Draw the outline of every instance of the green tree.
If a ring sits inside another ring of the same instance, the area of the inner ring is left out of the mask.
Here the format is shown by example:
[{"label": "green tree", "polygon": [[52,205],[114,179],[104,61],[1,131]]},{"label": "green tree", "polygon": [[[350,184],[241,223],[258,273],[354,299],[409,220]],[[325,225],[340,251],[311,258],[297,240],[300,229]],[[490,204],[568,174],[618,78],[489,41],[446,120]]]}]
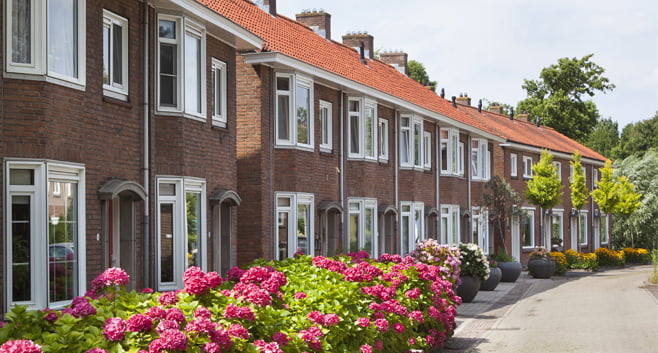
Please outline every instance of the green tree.
[{"label": "green tree", "polygon": [[618,160],[624,159],[633,155],[637,155],[640,157],[651,148],[658,148],[658,110],[652,118],[627,125],[623,128],[619,142],[617,147],[613,150],[612,157]]},{"label": "green tree", "polygon": [[[512,216],[513,210],[513,205],[520,203],[520,198],[516,192],[506,180],[498,175],[494,175],[485,185],[485,189],[490,191],[483,193],[483,204],[491,210],[490,218],[494,224],[494,239],[498,238],[503,246],[503,249],[506,254],[510,254],[509,250],[505,241],[505,228],[508,223],[507,220]],[[496,253],[500,250],[497,248]]]},{"label": "green tree", "polygon": [[602,211],[607,214],[612,214],[616,209],[619,202],[620,195],[619,192],[619,184],[613,180],[613,175],[614,171],[610,160],[608,160],[603,167],[599,169],[601,177],[597,184],[595,189],[591,193],[592,197]]},{"label": "green tree", "polygon": [[608,158],[611,158],[613,150],[619,145],[619,136],[618,123],[610,119],[600,119],[594,129],[585,140],[585,145],[590,148]]},{"label": "green tree", "polygon": [[424,86],[429,87],[433,91],[435,91],[437,83],[436,81],[432,81],[429,77],[423,64],[415,60],[410,60],[407,65],[409,76],[410,77]]},{"label": "green tree", "polygon": [[[581,162],[581,156],[576,150],[572,156],[572,161],[570,161],[573,170],[573,174],[570,182],[570,186],[572,207],[578,211],[582,209],[586,202],[589,194],[586,185],[585,177]],[[580,217],[577,217],[578,222],[577,233],[577,239],[580,239],[580,231],[581,227],[580,222]]]},{"label": "green tree", "polygon": [[500,106],[502,109],[502,114],[505,115],[509,115],[510,113],[514,108],[512,105],[495,101],[489,101],[486,97],[483,101],[485,106],[485,109],[489,110],[492,107],[496,106]]},{"label": "green tree", "polygon": [[552,127],[563,134],[576,140],[583,141],[594,128],[599,117],[599,113],[596,106],[588,97],[593,97],[597,91],[604,92],[614,89],[614,84],[609,83],[609,79],[603,76],[604,68],[590,61],[593,53],[580,58],[564,58],[558,59],[558,63],[542,69],[538,80],[524,80],[522,87],[527,93],[527,98],[520,102],[517,107],[517,111],[527,112],[531,121],[536,122],[539,118],[542,124]]},{"label": "green tree", "polygon": [[658,248],[658,236],[655,231],[658,227],[658,152],[653,149],[641,156],[632,156],[618,163],[616,171],[620,200],[615,210],[613,232],[614,230],[614,241],[617,246],[635,246],[653,249]]},{"label": "green tree", "polygon": [[532,167],[533,173],[532,179],[528,180],[525,195],[528,201],[538,206],[542,209],[544,244],[546,247],[550,247],[550,238],[551,234],[550,219],[550,215],[544,214],[543,210],[550,210],[561,201],[563,195],[561,182],[557,172],[557,168],[553,164],[553,156],[547,150],[543,150],[539,162]]}]

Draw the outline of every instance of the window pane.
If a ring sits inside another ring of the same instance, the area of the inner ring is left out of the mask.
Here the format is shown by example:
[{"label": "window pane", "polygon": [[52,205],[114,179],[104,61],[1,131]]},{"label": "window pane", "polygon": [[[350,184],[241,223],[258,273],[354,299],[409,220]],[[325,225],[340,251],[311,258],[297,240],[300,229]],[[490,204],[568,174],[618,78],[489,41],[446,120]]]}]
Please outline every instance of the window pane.
[{"label": "window pane", "polygon": [[160,204],[160,281],[165,283],[174,281],[174,221],[173,204],[169,203],[164,204]]},{"label": "window pane", "polygon": [[47,20],[48,28],[48,70],[58,74],[78,78],[77,62],[78,54],[78,47],[77,18],[78,0],[48,0],[48,16]]},{"label": "window pane", "polygon": [[522,226],[523,240],[523,246],[532,246],[533,244],[533,238],[532,229],[533,225],[532,223],[532,219],[533,218],[528,215],[526,215],[522,217],[522,223],[521,228]]},{"label": "window pane", "polygon": [[290,131],[289,122],[289,96],[283,95],[278,95],[278,115],[277,119],[278,123],[278,130],[277,128],[278,139],[283,140],[290,140],[289,129]]},{"label": "window pane", "polygon": [[360,223],[359,219],[360,217],[358,213],[354,214],[350,214],[350,222],[349,226],[350,234],[349,242],[350,240],[349,248],[349,252],[356,252],[360,249],[358,247],[359,231],[359,227]]},{"label": "window pane", "polygon": [[555,238],[562,238],[562,217],[558,215],[553,215],[552,230],[552,237]]},{"label": "window pane", "polygon": [[453,210],[451,213],[452,213],[452,225],[451,229],[452,233],[452,239],[451,243],[455,243],[453,244],[459,243],[460,238],[459,235],[459,214],[458,212]]},{"label": "window pane", "polygon": [[279,259],[284,259],[288,257],[288,250],[289,246],[288,241],[289,214],[288,212],[283,212],[279,211],[277,216],[278,222]]},{"label": "window pane", "polygon": [[111,50],[110,43],[110,25],[104,25],[103,28],[103,84],[108,85],[110,82],[110,54]]},{"label": "window pane", "polygon": [[420,149],[422,136],[421,133],[421,125],[419,124],[414,124],[414,165],[419,166],[421,165],[421,147]]},{"label": "window pane", "polygon": [[375,130],[374,121],[374,108],[370,107],[367,107],[365,113],[365,155],[367,156],[374,157],[374,128]]},{"label": "window pane", "polygon": [[65,182],[53,181],[60,184],[61,197],[54,197],[53,193],[54,187],[49,188],[48,206],[49,224],[49,267],[50,275],[49,302],[55,302],[73,299],[76,293],[78,268],[77,263],[78,214],[77,209],[77,184]]},{"label": "window pane", "polygon": [[186,200],[187,222],[187,266],[196,266],[201,267],[201,261],[200,263],[201,253],[201,235],[199,232],[201,223],[201,201],[199,193],[186,193]]},{"label": "window pane", "polygon": [[223,108],[222,95],[223,97],[221,77],[222,79],[222,69],[216,68],[213,73],[213,111],[214,115],[219,116],[222,114]]},{"label": "window pane", "polygon": [[123,30],[121,26],[114,24],[112,28],[113,28],[113,43],[112,57],[113,61],[112,70],[112,81],[119,85],[123,85],[123,36]]},{"label": "window pane", "polygon": [[176,23],[175,21],[167,20],[160,20],[159,23],[159,37],[161,38],[176,39]]},{"label": "window pane", "polygon": [[349,112],[359,112],[360,110],[360,102],[355,100],[350,100],[348,110],[349,108]]},{"label": "window pane", "polygon": [[314,255],[310,253],[310,209],[309,205],[303,204],[298,204],[297,211],[297,247],[296,251],[300,251],[308,255]]},{"label": "window pane", "polygon": [[417,244],[421,239],[422,233],[423,235],[422,222],[422,209],[415,209],[414,216],[414,227],[415,225],[413,244]]},{"label": "window pane", "polygon": [[12,169],[10,173],[10,185],[34,185],[34,169]]},{"label": "window pane", "polygon": [[321,107],[319,117],[320,117],[321,135],[321,144],[325,145],[329,144],[328,135],[328,109],[325,107]]},{"label": "window pane", "polygon": [[410,219],[409,221],[410,216],[408,215],[403,215],[401,218],[401,233],[402,231],[401,238],[401,255],[405,255],[409,253],[410,252],[409,245]]},{"label": "window pane", "polygon": [[410,134],[409,130],[401,130],[400,133],[400,155],[401,163],[408,163],[409,161],[409,134]]},{"label": "window pane", "polygon": [[442,141],[441,144],[441,170],[443,171],[447,171],[448,169],[448,153],[447,148],[448,146],[447,142]]},{"label": "window pane", "polygon": [[579,241],[582,245],[587,243],[587,216],[581,213],[580,218],[580,237]]},{"label": "window pane", "polygon": [[177,106],[177,46],[174,44],[160,44],[160,104],[167,106]]},{"label": "window pane", "polygon": [[175,184],[171,183],[162,183],[160,184],[159,185],[159,192],[160,196],[174,196],[176,195],[176,191]]},{"label": "window pane", "polygon": [[296,104],[297,132],[297,142],[303,144],[310,144],[310,123],[309,119],[310,105],[310,91],[308,87],[296,86]]},{"label": "window pane", "polygon": [[13,196],[11,200],[11,212],[12,216],[11,221],[12,274],[12,297],[14,302],[19,301],[28,301],[32,299],[31,292],[31,283],[32,273],[30,264],[31,262],[31,212],[31,205],[32,199],[28,196]]},{"label": "window pane", "polygon": [[290,91],[290,79],[287,77],[277,77],[277,90],[286,91]]},{"label": "window pane", "polygon": [[359,117],[354,115],[350,116],[350,153],[358,154],[360,153],[359,134],[360,133],[359,128]]},{"label": "window pane", "polygon": [[600,236],[601,242],[606,243],[608,242],[608,233],[607,216],[602,216],[600,219]]},{"label": "window pane", "polygon": [[186,34],[185,37],[185,61],[185,73],[184,77],[185,85],[185,111],[193,113],[201,113],[201,41],[199,38]]},{"label": "window pane", "polygon": [[28,64],[32,62],[31,49],[32,33],[31,0],[12,0],[12,61],[15,63],[23,63]]},{"label": "window pane", "polygon": [[364,244],[362,250],[364,250],[371,254],[374,250],[373,246],[374,242],[374,208],[365,208],[365,225]]}]

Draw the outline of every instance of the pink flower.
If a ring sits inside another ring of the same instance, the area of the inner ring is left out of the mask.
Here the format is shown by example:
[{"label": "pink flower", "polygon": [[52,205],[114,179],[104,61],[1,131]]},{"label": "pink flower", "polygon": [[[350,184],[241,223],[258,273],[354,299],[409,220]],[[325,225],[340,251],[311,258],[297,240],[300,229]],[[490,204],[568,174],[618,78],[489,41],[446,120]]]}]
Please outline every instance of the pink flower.
[{"label": "pink flower", "polygon": [[102,278],[102,283],[104,286],[121,285],[125,286],[129,284],[129,276],[124,270],[120,268],[113,267],[107,269],[100,275],[98,276]]},{"label": "pink flower", "polygon": [[156,326],[156,331],[158,334],[162,334],[164,332],[168,330],[178,330],[180,329],[180,325],[178,322],[170,320],[163,320]]},{"label": "pink flower", "polygon": [[383,348],[383,342],[382,340],[378,340],[374,342],[373,348],[375,348],[377,350],[381,351]]},{"label": "pink flower", "polygon": [[221,346],[222,349],[228,351],[231,347],[233,343],[228,331],[221,326],[210,333],[209,336],[212,342],[216,343]]},{"label": "pink flower", "polygon": [[357,319],[356,323],[358,326],[367,327],[370,325],[370,319],[365,317],[362,317]]},{"label": "pink flower", "polygon": [[368,345],[369,344],[365,344],[360,347],[360,352],[363,353],[372,353],[372,346]]},{"label": "pink flower", "polygon": [[229,329],[228,331],[231,336],[244,339],[249,339],[250,335],[249,331],[241,325],[239,324],[232,324]]},{"label": "pink flower", "polygon": [[46,315],[43,318],[43,319],[52,323],[58,320],[58,317],[57,312],[49,309],[46,309],[47,311]]},{"label": "pink flower", "polygon": [[415,299],[419,297],[421,293],[420,289],[418,288],[413,288],[413,289],[406,292],[405,294],[408,298],[413,299]]},{"label": "pink flower", "polygon": [[220,347],[217,343],[213,342],[207,342],[203,347],[203,351],[207,353],[221,353],[221,351]]},{"label": "pink flower", "polygon": [[408,341],[408,345],[411,346],[415,345],[416,343],[416,339],[412,337],[413,338],[409,338]]},{"label": "pink flower", "polygon": [[103,326],[103,335],[107,340],[114,341],[119,341],[123,339],[125,335],[126,327],[126,322],[122,318],[116,317],[111,317],[113,318],[108,318],[105,322]]},{"label": "pink flower", "polygon": [[285,334],[281,332],[276,332],[272,337],[272,341],[277,342],[280,347],[284,347],[288,345],[289,341],[293,339],[291,338],[290,338]]},{"label": "pink flower", "polygon": [[178,301],[179,299],[177,295],[178,295],[178,291],[172,291],[168,292],[162,293],[158,299],[159,303],[164,306],[171,305],[175,305]]},{"label": "pink flower", "polygon": [[316,324],[323,325],[324,321],[324,318],[323,314],[318,311],[311,311],[307,316],[309,320]]},{"label": "pink flower", "polygon": [[191,266],[184,272],[183,279],[186,292],[192,295],[199,295],[205,292],[209,287],[205,274],[199,267],[195,266]]},{"label": "pink flower", "polygon": [[329,313],[331,314],[326,314],[323,319],[323,325],[326,326],[331,326],[335,325],[339,323],[340,319],[338,315],[334,313]]},{"label": "pink flower", "polygon": [[127,320],[127,331],[136,332],[149,332],[152,330],[153,324],[152,320],[148,316],[141,314],[135,314]]},{"label": "pink flower", "polygon": [[212,315],[211,311],[207,308],[202,306],[195,310],[194,315],[197,318],[205,318],[210,319]]},{"label": "pink flower", "polygon": [[382,332],[388,332],[389,328],[389,324],[387,320],[383,318],[375,320],[375,325],[378,330]]},{"label": "pink flower", "polygon": [[244,319],[250,321],[256,321],[255,314],[254,314],[250,307],[239,307],[233,304],[229,304],[226,308],[224,313],[224,317],[228,319],[235,319],[233,318]]},{"label": "pink flower", "polygon": [[170,320],[175,321],[179,323],[183,323],[186,321],[185,316],[181,310],[182,309],[176,308],[178,307],[174,307],[169,309],[166,316],[166,320]]},{"label": "pink flower", "polygon": [[70,307],[62,310],[62,314],[69,314],[77,318],[86,317],[86,316],[95,315],[97,312],[95,308],[88,301],[85,297],[75,297],[72,302]]},{"label": "pink flower", "polygon": [[410,312],[408,316],[412,319],[419,323],[422,323],[424,319],[423,315],[421,311],[416,310],[411,312]]},{"label": "pink flower", "polygon": [[92,349],[88,350],[84,353],[109,353],[105,350],[100,348],[94,348]]},{"label": "pink flower", "polygon": [[150,294],[154,292],[153,289],[149,288],[144,288],[139,292],[145,294]]},{"label": "pink flower", "polygon": [[394,330],[398,333],[400,334],[404,332],[405,330],[405,328],[403,324],[399,323],[394,323],[393,326]]},{"label": "pink flower", "polygon": [[12,341],[8,341],[0,346],[0,353],[42,353],[41,346],[36,344],[29,340],[16,340]]},{"label": "pink flower", "polygon": [[224,281],[222,277],[216,272],[208,272],[206,275],[206,280],[210,288],[215,288],[221,285]]},{"label": "pink flower", "polygon": [[302,299],[307,297],[306,293],[302,292],[296,292],[294,296],[294,299]]},{"label": "pink flower", "polygon": [[208,334],[215,330],[215,323],[210,320],[211,319],[201,317],[197,317],[186,325],[185,330],[188,332],[202,332]]},{"label": "pink flower", "polygon": [[268,343],[262,340],[256,340],[255,342],[254,340],[254,345],[258,348],[261,353],[283,353],[283,352],[279,347],[278,343],[274,342]]},{"label": "pink flower", "polygon": [[166,310],[158,306],[153,306],[146,311],[145,314],[147,316],[153,320],[162,320],[166,318],[167,312]]},{"label": "pink flower", "polygon": [[227,272],[227,276],[230,280],[234,280],[236,281],[240,280],[242,276],[246,271],[236,266],[234,266]]},{"label": "pink flower", "polygon": [[178,330],[170,329],[163,332],[158,340],[160,340],[162,349],[167,350],[175,350],[186,351],[188,344],[188,339],[184,332]]}]

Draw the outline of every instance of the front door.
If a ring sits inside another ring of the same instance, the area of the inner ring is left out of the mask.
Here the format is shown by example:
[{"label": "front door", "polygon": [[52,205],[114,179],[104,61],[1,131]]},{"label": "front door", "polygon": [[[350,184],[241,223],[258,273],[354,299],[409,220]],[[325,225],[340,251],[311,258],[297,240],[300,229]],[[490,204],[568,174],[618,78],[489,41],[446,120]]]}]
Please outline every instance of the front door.
[{"label": "front door", "polygon": [[135,289],[135,245],[135,209],[133,197],[126,197],[118,196],[111,200],[111,212],[110,216],[111,228],[110,237],[111,235],[110,248],[110,266],[121,268],[127,272],[130,277],[130,283],[126,289],[129,290]]},{"label": "front door", "polygon": [[512,249],[511,254],[515,259],[516,261],[520,261],[520,247],[521,249],[520,240],[520,217],[516,215],[511,218],[512,223],[511,228],[512,232],[511,237],[511,243]]}]

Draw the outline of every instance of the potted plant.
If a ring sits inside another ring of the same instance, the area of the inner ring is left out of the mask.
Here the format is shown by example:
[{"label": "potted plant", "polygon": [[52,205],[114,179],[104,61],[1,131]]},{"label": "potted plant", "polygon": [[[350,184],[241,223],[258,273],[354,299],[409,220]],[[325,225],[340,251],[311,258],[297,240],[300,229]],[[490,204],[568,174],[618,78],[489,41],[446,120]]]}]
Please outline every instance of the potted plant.
[{"label": "potted plant", "polygon": [[501,278],[501,282],[515,282],[521,274],[522,267],[521,263],[516,261],[515,258],[509,255],[503,251],[499,251],[494,258],[497,262],[498,268],[500,268],[502,274]]},{"label": "potted plant", "polygon": [[530,255],[530,258],[528,262],[528,270],[531,275],[535,278],[550,278],[555,272],[556,265],[549,252],[546,248],[541,246],[535,248]]},{"label": "potted plant", "polygon": [[482,250],[477,244],[469,243],[467,244],[459,243],[460,262],[460,283],[457,288],[456,293],[462,298],[462,302],[472,302],[480,288],[481,282],[485,280],[489,277],[489,270],[488,261]]},{"label": "potted plant", "polygon": [[502,277],[502,271],[498,266],[497,261],[493,260],[488,261],[490,272],[488,279],[487,279],[481,283],[480,290],[488,291],[492,291],[496,288],[500,281]]}]

